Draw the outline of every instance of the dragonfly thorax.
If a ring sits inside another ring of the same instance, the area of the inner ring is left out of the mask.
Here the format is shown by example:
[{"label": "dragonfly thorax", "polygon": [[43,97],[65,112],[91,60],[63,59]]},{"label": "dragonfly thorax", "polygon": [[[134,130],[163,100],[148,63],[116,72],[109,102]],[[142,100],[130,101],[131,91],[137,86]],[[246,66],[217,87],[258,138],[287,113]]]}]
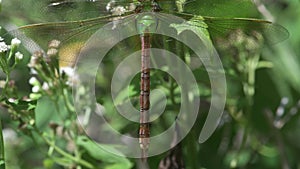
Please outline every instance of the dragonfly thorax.
[{"label": "dragonfly thorax", "polygon": [[141,15],[137,18],[136,25],[137,29],[140,35],[143,35],[145,33],[151,33],[156,32],[157,26],[158,22],[157,24],[157,20],[153,15],[152,17],[151,13],[145,13]]}]

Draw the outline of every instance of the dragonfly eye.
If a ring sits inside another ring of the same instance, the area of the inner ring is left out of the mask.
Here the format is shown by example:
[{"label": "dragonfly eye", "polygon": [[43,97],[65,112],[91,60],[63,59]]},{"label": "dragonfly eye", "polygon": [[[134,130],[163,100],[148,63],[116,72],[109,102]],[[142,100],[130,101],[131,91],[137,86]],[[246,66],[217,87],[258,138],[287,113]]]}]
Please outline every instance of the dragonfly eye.
[{"label": "dragonfly eye", "polygon": [[154,12],[158,12],[162,11],[161,7],[159,5],[156,1],[152,1],[152,11]]}]

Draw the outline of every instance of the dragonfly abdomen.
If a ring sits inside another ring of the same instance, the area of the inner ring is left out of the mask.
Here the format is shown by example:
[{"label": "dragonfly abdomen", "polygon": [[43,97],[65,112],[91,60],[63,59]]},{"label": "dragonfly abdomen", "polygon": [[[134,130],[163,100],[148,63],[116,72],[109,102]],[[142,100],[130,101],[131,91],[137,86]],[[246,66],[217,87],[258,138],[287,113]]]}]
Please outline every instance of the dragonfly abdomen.
[{"label": "dragonfly abdomen", "polygon": [[141,72],[140,93],[140,118],[139,137],[139,141],[140,147],[142,151],[142,155],[141,153],[142,158],[146,158],[150,142],[150,129],[149,116],[150,100],[149,95],[150,97],[150,35],[147,31],[142,34],[141,35],[141,48],[142,46],[141,53]]}]

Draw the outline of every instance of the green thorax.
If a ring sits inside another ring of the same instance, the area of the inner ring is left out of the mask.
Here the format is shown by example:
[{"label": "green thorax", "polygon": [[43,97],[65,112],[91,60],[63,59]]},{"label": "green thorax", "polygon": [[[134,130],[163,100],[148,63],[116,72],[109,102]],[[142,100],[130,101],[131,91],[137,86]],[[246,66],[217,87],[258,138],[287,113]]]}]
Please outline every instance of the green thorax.
[{"label": "green thorax", "polygon": [[161,9],[156,1],[152,0],[139,0],[139,4],[136,9],[136,13],[145,13],[140,15],[136,18],[136,26],[137,30],[140,35],[145,35],[143,34],[148,33],[155,32],[155,31],[157,27],[157,19],[152,14],[152,12],[159,12]]},{"label": "green thorax", "polygon": [[151,13],[146,13],[137,17],[136,26],[139,34],[144,35],[146,33],[151,33],[155,32],[155,31],[157,27],[157,18],[156,20],[155,16],[151,15]]}]

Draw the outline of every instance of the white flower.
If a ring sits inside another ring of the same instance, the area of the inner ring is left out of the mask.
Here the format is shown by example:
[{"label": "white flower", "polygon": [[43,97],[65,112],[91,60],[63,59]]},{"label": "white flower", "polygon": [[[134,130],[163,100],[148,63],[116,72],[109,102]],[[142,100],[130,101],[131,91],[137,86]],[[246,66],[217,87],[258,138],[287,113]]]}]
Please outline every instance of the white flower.
[{"label": "white flower", "polygon": [[68,81],[66,83],[67,85],[72,86],[78,83],[79,79],[79,77],[76,73],[74,69],[75,68],[69,67],[63,67],[60,69],[61,73],[64,72],[68,77]]},{"label": "white flower", "polygon": [[62,71],[59,73],[63,73],[64,72],[67,76],[71,77],[74,76],[74,68],[70,67],[63,67],[59,70]]},{"label": "white flower", "polygon": [[15,38],[14,37],[11,41],[11,45],[14,46],[18,46],[22,43],[21,42],[19,39]]},{"label": "white flower", "polygon": [[33,68],[37,65],[38,59],[39,58],[33,55],[30,60],[30,61],[27,66],[30,68]]},{"label": "white flower", "polygon": [[38,74],[36,70],[32,68],[30,68],[30,74],[34,74],[32,75]]},{"label": "white flower", "polygon": [[109,2],[108,2],[106,6],[106,10],[109,12],[115,4],[116,2],[113,0]]},{"label": "white flower", "polygon": [[[0,41],[3,41],[4,40],[0,35]],[[1,1],[2,0],[0,0],[0,1]]]},{"label": "white flower", "polygon": [[49,50],[48,48],[47,55],[49,56],[53,56],[57,55],[58,51],[58,50],[54,48],[50,48]]},{"label": "white flower", "polygon": [[34,68],[40,64],[40,60],[43,54],[40,52],[36,52],[31,56],[29,64],[27,66],[30,68]]},{"label": "white flower", "polygon": [[5,52],[9,49],[9,46],[5,44],[7,43],[4,42],[0,42],[0,53]]},{"label": "white flower", "polygon": [[122,6],[118,6],[116,7],[111,10],[113,16],[114,15],[119,15],[119,16],[123,15],[126,11],[126,9]]},{"label": "white flower", "polygon": [[16,51],[15,56],[18,60],[22,60],[23,58],[23,54],[19,52],[17,52]]},{"label": "white flower", "polygon": [[33,86],[32,88],[32,92],[35,93],[39,92],[40,90],[40,86]]},{"label": "white flower", "polygon": [[48,45],[48,48],[58,48],[61,42],[61,41],[54,39],[55,40],[51,40]]},{"label": "white flower", "polygon": [[48,90],[49,88],[49,84],[45,82],[44,82],[42,86],[43,91],[44,90]]},{"label": "white flower", "polygon": [[17,100],[14,98],[10,98],[7,100],[11,103],[13,103]]},{"label": "white flower", "polygon": [[38,84],[39,82],[36,77],[31,77],[29,80],[29,84],[34,85]]}]

